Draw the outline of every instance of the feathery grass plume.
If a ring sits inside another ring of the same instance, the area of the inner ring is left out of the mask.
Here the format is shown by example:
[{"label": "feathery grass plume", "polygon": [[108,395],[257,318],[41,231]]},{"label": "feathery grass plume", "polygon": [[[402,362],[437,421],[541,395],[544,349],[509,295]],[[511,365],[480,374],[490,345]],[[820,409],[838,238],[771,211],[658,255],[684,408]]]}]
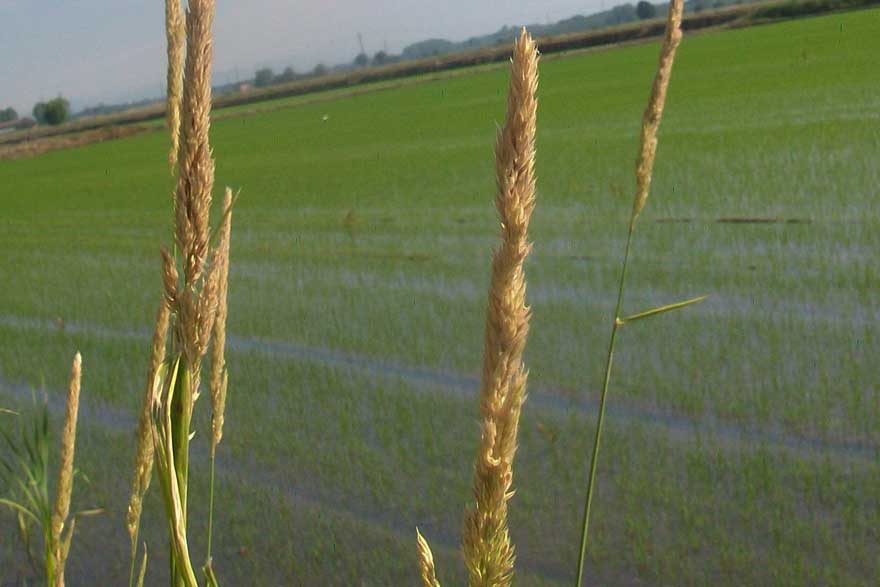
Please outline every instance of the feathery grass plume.
[{"label": "feathery grass plume", "polygon": [[633,206],[630,217],[627,237],[618,285],[617,301],[610,335],[590,466],[588,483],[583,513],[576,585],[582,587],[591,506],[596,484],[596,475],[606,404],[611,377],[618,329],[622,326],[635,321],[685,307],[703,300],[705,296],[656,308],[625,317],[621,316],[628,264],[636,221],[646,202],[649,193],[657,144],[657,134],[665,104],[666,95],[676,51],[682,36],[680,28],[684,4],[684,0],[671,0],[669,9],[665,35],[660,52],[658,67],[647,106],[643,118],[639,151],[635,169],[636,187]]},{"label": "feathery grass plume", "polygon": [[[535,179],[534,170],[538,72],[538,50],[531,37],[524,28],[514,44],[505,121],[496,138],[496,206],[501,223],[501,245],[493,254],[488,297],[480,396],[481,434],[474,470],[473,491],[475,503],[466,509],[462,549],[471,587],[507,587],[512,583],[515,558],[514,549],[509,536],[507,518],[508,502],[512,496],[512,466],[516,450],[519,418],[526,395],[527,374],[522,358],[528,332],[530,311],[526,303],[526,286],[523,264],[531,248],[527,233],[530,217],[535,205]],[[419,557],[425,587],[437,587],[431,551],[423,537],[417,533]]]},{"label": "feathery grass plume", "polygon": [[[463,553],[471,587],[508,587],[513,579],[515,555],[509,536],[507,518],[508,502],[512,496],[512,467],[517,445],[518,422],[525,397],[527,374],[522,358],[526,342],[530,312],[525,300],[526,288],[523,264],[531,248],[527,234],[529,222],[535,203],[535,180],[534,169],[538,71],[538,53],[536,45],[524,28],[514,45],[505,124],[496,137],[496,206],[501,222],[501,245],[493,255],[488,301],[480,395],[481,436],[474,468],[473,492],[475,503],[467,508],[464,522]],[[425,585],[434,587],[433,562],[427,542],[418,534],[419,551]]]},{"label": "feathery grass plume", "polygon": [[[174,587],[197,587],[187,539],[187,509],[190,441],[193,410],[199,396],[201,363],[214,333],[218,310],[225,321],[225,283],[228,267],[229,215],[225,214],[221,229],[221,243],[211,251],[209,218],[214,180],[214,164],[209,139],[211,102],[212,28],[215,6],[214,0],[189,0],[185,20],[185,60],[180,107],[179,149],[177,153],[177,180],[174,198],[174,255],[163,249],[163,290],[172,319],[170,353],[155,373],[150,390],[150,424],[157,474],[164,502],[171,549],[171,582]],[[178,34],[172,17],[166,21],[169,48],[169,68],[173,63],[171,57]],[[216,414],[212,422],[212,456],[221,431]],[[204,571],[209,586],[217,585],[208,555]],[[222,400],[224,393],[212,388],[212,405]],[[174,99],[169,80],[169,104]],[[221,348],[218,365],[223,365]],[[134,576],[134,555],[130,583]],[[178,272],[177,258],[182,266]]]},{"label": "feathery grass plume", "polygon": [[70,378],[64,428],[62,433],[60,459],[55,502],[52,518],[51,534],[52,538],[54,566],[54,587],[64,587],[64,571],[76,520],[71,518],[65,532],[65,526],[68,522],[73,484],[73,468],[75,452],[76,433],[81,383],[81,355],[77,352],[73,360]]},{"label": "feathery grass plume", "polygon": [[213,322],[213,312],[216,308],[215,285],[207,280],[199,296],[199,287],[209,250],[209,215],[214,177],[214,163],[209,141],[211,98],[212,26],[214,15],[214,0],[190,0],[186,18],[186,48],[185,79],[181,107],[181,141],[178,162],[178,178],[175,199],[175,242],[183,264],[183,282],[178,285],[175,302],[177,307],[176,339],[193,375],[193,383],[198,387],[201,357],[206,349]]},{"label": "feathery grass plume", "polygon": [[[151,354],[143,403],[137,428],[135,470],[132,483],[132,490],[127,512],[126,523],[131,542],[132,561],[136,558],[140,520],[144,496],[149,488],[152,474],[154,457],[154,448],[151,430],[151,412],[153,391],[159,370],[165,358],[166,347],[169,328],[170,312],[169,305],[164,295],[158,308],[152,342]],[[134,565],[132,562],[130,581],[133,581]]]},{"label": "feathery grass plume", "polygon": [[166,114],[171,140],[171,147],[169,151],[169,165],[172,175],[177,162],[180,136],[180,116],[183,85],[183,64],[185,37],[185,27],[182,8],[180,0],[165,0],[165,17],[167,48],[167,97]]},{"label": "feathery grass plume", "polygon": [[194,288],[200,276],[208,253],[209,214],[214,177],[214,165],[209,140],[211,99],[212,27],[214,12],[214,0],[190,0],[186,20],[187,46],[185,66],[185,81],[181,105],[181,138],[176,196],[176,242],[183,259],[185,288]]},{"label": "feathery grass plume", "polygon": [[423,587],[441,587],[439,582],[436,578],[433,557],[431,550],[429,546],[417,528],[416,530],[417,536],[417,543],[420,575],[422,579],[422,583]]}]

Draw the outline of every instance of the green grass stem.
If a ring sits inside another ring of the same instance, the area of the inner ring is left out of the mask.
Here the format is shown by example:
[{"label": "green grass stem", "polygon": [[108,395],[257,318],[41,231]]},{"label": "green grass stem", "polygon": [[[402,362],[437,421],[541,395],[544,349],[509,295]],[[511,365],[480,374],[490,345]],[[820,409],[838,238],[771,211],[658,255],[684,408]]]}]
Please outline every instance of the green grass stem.
[{"label": "green grass stem", "polygon": [[609,389],[618,329],[622,323],[619,319],[625,290],[625,282],[635,224],[635,215],[630,220],[618,287],[618,293],[609,341],[598,416],[590,467],[588,487],[584,505],[577,573],[577,587],[582,587],[583,569],[585,560],[590,513],[594,492],[601,436],[604,421],[606,402]]}]

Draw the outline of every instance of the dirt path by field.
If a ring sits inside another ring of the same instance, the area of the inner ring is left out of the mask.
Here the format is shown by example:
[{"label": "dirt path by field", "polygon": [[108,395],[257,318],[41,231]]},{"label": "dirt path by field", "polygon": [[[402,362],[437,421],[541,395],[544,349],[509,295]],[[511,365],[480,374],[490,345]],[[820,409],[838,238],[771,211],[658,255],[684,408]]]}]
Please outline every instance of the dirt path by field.
[{"label": "dirt path by field", "polygon": [[66,135],[42,137],[20,143],[8,144],[0,144],[0,160],[8,160],[31,157],[55,150],[72,148],[90,144],[132,136],[150,130],[150,127],[139,125],[126,125],[124,126],[110,126]]}]

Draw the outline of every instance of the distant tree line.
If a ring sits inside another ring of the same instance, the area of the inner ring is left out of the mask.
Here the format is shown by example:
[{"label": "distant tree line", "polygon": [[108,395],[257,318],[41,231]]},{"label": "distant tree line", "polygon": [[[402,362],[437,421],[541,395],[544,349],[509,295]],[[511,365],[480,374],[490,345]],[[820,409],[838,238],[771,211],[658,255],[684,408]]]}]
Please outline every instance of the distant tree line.
[{"label": "distant tree line", "polygon": [[[526,26],[535,37],[553,37],[619,26],[639,21],[657,18],[668,10],[668,0],[655,3],[645,0],[637,0],[615,6],[610,9],[587,15],[577,15],[551,23],[533,23]],[[424,59],[458,52],[478,50],[483,48],[507,45],[513,42],[519,33],[521,26],[503,26],[494,33],[472,37],[460,42],[453,42],[445,39],[433,38],[408,45],[402,51],[402,59]],[[719,8],[730,5],[753,2],[759,0],[685,0],[685,13],[695,13],[714,8]],[[804,0],[797,3],[813,2],[818,3],[830,2],[859,3],[873,0]]]},{"label": "distant tree line", "polygon": [[70,107],[69,103],[66,99],[59,95],[58,97],[47,102],[37,102],[33,108],[32,115],[38,124],[58,125],[64,122],[69,117],[70,111]]},{"label": "distant tree line", "polygon": [[0,122],[6,122],[13,121],[18,119],[18,114],[13,107],[9,107],[0,111]]},{"label": "distant tree line", "polygon": [[327,68],[322,64],[317,64],[310,73],[301,74],[297,72],[291,67],[286,67],[280,74],[276,74],[271,68],[261,68],[256,71],[253,83],[257,87],[265,87],[277,84],[289,82],[323,75],[327,72]]},{"label": "distant tree line", "polygon": [[76,118],[88,116],[95,116],[111,114],[140,107],[147,106],[156,102],[156,98],[149,98],[141,100],[115,104],[110,104],[100,103],[94,106],[83,108],[75,113],[71,114],[71,118]]},{"label": "distant tree line", "polygon": [[636,6],[636,14],[640,20],[644,20],[648,19],[655,18],[657,14],[657,11],[655,5],[645,0],[640,0]]},{"label": "distant tree line", "polygon": [[[331,69],[319,62],[309,73],[298,73],[291,67],[287,67],[278,75],[273,69],[267,67],[258,69],[255,73],[253,81],[254,86],[260,88],[293,81],[318,77],[328,74]],[[392,55],[381,49],[370,58],[366,53],[359,53],[349,65],[344,64],[335,66],[333,70],[345,70],[355,68],[361,68],[369,66],[380,66],[402,61],[401,55]]]}]

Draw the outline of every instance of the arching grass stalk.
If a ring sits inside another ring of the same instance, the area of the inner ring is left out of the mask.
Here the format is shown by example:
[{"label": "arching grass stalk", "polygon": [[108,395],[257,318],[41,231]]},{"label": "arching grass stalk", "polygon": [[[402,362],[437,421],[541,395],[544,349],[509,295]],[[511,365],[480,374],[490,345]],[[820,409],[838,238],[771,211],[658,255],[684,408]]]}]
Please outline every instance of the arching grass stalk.
[{"label": "arching grass stalk", "polygon": [[657,71],[648,104],[643,119],[639,154],[636,163],[636,189],[633,206],[628,226],[627,238],[620,273],[617,296],[606,358],[606,362],[590,466],[587,490],[583,512],[580,547],[576,579],[577,587],[582,586],[591,508],[595,487],[600,445],[612,372],[618,330],[628,323],[685,307],[703,300],[705,296],[656,308],[625,317],[621,316],[625,290],[627,271],[636,223],[649,194],[657,143],[657,133],[662,116],[674,57],[682,35],[680,27],[683,9],[683,0],[672,0],[669,7],[665,36],[661,49]]}]

